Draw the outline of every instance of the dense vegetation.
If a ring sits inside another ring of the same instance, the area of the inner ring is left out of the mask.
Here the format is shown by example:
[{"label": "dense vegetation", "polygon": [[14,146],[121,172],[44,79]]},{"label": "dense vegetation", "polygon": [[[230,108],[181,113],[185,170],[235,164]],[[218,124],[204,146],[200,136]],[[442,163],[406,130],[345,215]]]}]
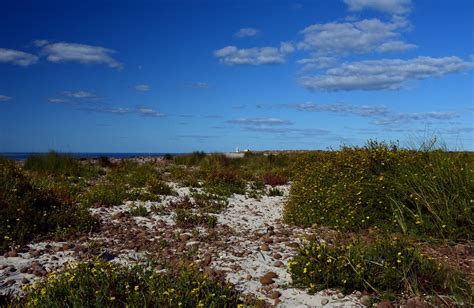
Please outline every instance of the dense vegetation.
[{"label": "dense vegetation", "polygon": [[80,263],[73,267],[68,268],[58,275],[51,275],[45,280],[29,289],[26,296],[13,304],[12,306],[43,307],[82,307],[87,303],[87,307],[236,307],[239,303],[240,293],[230,285],[215,279],[211,279],[191,266],[181,267],[163,272],[158,272],[151,266],[137,266],[130,268],[103,261],[95,261],[86,263]]},{"label": "dense vegetation", "polygon": [[322,225],[345,231],[358,231],[370,228],[424,237],[459,239],[470,239],[474,233],[473,201],[474,189],[474,158],[472,154],[460,153],[450,153],[440,150],[420,151],[406,150],[380,143],[372,142],[365,147],[355,148],[344,147],[340,151],[332,152],[309,153],[299,159],[289,201],[285,209],[285,221],[299,225],[308,226],[315,224]]}]

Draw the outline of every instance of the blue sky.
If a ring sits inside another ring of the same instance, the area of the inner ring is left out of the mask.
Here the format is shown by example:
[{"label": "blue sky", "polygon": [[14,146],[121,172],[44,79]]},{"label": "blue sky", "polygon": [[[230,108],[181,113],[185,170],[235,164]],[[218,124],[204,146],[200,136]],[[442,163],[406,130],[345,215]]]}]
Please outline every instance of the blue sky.
[{"label": "blue sky", "polygon": [[255,149],[315,149],[338,148],[341,144],[363,145],[367,139],[399,140],[401,145],[408,145],[437,134],[451,149],[474,150],[473,29],[474,2],[467,0],[423,0],[239,1],[37,1],[2,0],[0,8],[0,151],[46,151],[50,149],[71,152],[151,152],[230,151],[236,147]]}]

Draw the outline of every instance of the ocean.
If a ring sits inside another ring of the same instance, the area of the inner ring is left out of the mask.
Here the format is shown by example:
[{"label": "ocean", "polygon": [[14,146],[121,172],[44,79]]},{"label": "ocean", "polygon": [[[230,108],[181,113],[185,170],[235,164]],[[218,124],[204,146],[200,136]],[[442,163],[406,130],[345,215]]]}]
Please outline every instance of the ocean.
[{"label": "ocean", "polygon": [[[161,157],[167,154],[177,155],[181,153],[60,153],[62,154],[69,155],[79,159],[84,158],[96,158],[104,156],[114,158],[122,158],[143,157],[143,156],[150,157]],[[26,160],[27,157],[31,155],[45,155],[49,152],[6,152],[4,153],[0,153],[0,156],[2,156],[12,160]]]}]

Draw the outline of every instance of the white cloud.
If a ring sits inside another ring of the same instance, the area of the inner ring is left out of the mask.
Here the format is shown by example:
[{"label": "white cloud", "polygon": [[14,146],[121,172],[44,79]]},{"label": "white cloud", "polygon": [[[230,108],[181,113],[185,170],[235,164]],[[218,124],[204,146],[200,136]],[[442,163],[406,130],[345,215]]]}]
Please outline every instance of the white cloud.
[{"label": "white cloud", "polygon": [[42,47],[48,44],[50,42],[47,40],[34,40],[33,43],[36,47]]},{"label": "white cloud", "polygon": [[149,91],[150,90],[150,86],[145,84],[140,84],[142,85],[135,85],[134,88],[136,91],[145,92]]},{"label": "white cloud", "polygon": [[41,53],[46,56],[47,60],[54,63],[67,62],[78,62],[84,64],[104,64],[112,68],[121,68],[122,64],[110,56],[116,52],[114,50],[98,46],[63,42],[44,45],[42,49]]},{"label": "white cloud", "polygon": [[315,24],[308,27],[301,31],[303,35],[302,41],[298,43],[298,48],[305,50],[311,50],[320,55],[327,55],[355,53],[361,54],[376,51],[380,52],[391,51],[396,47],[400,48],[404,46],[406,49],[414,45],[404,43],[399,39],[400,35],[399,31],[407,26],[406,21],[401,19],[390,22],[383,22],[378,19],[365,19],[360,21],[350,22],[334,22],[323,24]]},{"label": "white cloud", "polygon": [[273,126],[288,125],[292,125],[293,123],[289,121],[278,118],[239,118],[241,119],[237,119],[228,121],[230,123],[242,125],[261,126]]},{"label": "white cloud", "polygon": [[206,89],[210,88],[210,85],[208,83],[204,82],[197,82],[192,84],[191,83],[191,88],[196,89]]},{"label": "white cloud", "polygon": [[162,117],[165,115],[152,109],[147,107],[140,107],[142,108],[137,108],[136,112],[137,111],[140,114],[144,116],[151,117]]},{"label": "white cloud", "polygon": [[241,38],[247,37],[251,37],[256,36],[259,32],[257,29],[253,28],[241,28],[238,32],[234,34],[234,37]]},{"label": "white cloud", "polygon": [[9,96],[4,95],[0,95],[0,102],[4,102],[11,101],[13,98]]},{"label": "white cloud", "polygon": [[405,51],[411,49],[417,48],[417,45],[413,44],[409,44],[401,41],[389,41],[378,46],[376,50],[380,52],[390,52]]},{"label": "white cloud", "polygon": [[69,100],[64,98],[50,97],[52,98],[48,98],[48,102],[55,104],[60,104],[69,102]]},{"label": "white cloud", "polygon": [[285,62],[285,56],[294,51],[294,46],[290,43],[286,42],[282,42],[279,48],[271,47],[267,47],[243,49],[239,49],[234,46],[227,46],[214,52],[215,57],[219,58],[220,62],[227,65],[253,65],[276,64],[281,64]]},{"label": "white cloud", "polygon": [[438,77],[449,74],[461,72],[471,68],[472,64],[452,55],[451,57],[436,58],[428,57],[418,57],[410,60],[392,59],[373,60],[344,63],[337,67],[326,70],[325,74],[300,79],[300,84],[306,88],[314,90],[337,91],[364,90],[395,90],[400,89],[405,82],[413,80],[421,80],[433,77]]},{"label": "white cloud", "polygon": [[333,57],[322,56],[320,57],[316,56],[312,58],[299,59],[301,60],[296,61],[296,63],[302,65],[302,69],[303,71],[307,71],[317,69],[323,69],[331,67],[336,65],[337,61],[337,59]]},{"label": "white cloud", "polygon": [[65,91],[64,94],[66,96],[78,99],[85,99],[96,98],[96,94],[90,92],[84,91],[80,90],[82,91]]},{"label": "white cloud", "polygon": [[409,13],[411,10],[411,0],[343,0],[348,6],[349,11],[361,11],[367,9],[375,10],[395,15],[401,15]]},{"label": "white cloud", "polygon": [[0,63],[8,63],[18,65],[18,66],[27,67],[37,62],[38,61],[38,57],[32,54],[16,50],[0,48]]}]

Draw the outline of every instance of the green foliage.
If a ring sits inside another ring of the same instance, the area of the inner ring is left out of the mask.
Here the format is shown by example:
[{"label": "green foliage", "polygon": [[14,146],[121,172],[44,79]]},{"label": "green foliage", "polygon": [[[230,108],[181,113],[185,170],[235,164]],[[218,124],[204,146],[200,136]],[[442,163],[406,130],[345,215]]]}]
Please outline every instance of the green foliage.
[{"label": "green foliage", "polygon": [[199,192],[195,192],[191,194],[191,195],[197,208],[198,208],[202,211],[207,212],[218,213],[222,211],[226,207],[228,203],[227,198],[218,195],[214,195],[207,193],[203,192],[197,193]]},{"label": "green foliage", "polygon": [[324,225],[341,230],[356,231],[368,228],[375,228],[423,236],[427,235],[437,238],[471,238],[474,233],[473,214],[472,210],[474,190],[473,156],[456,153],[449,153],[438,150],[426,152],[398,149],[396,145],[389,146],[383,143],[371,142],[364,148],[350,148],[346,147],[334,152],[318,152],[307,154],[300,158],[295,165],[296,173],[290,194],[290,201],[285,205],[284,218],[287,222],[305,226],[316,224]]},{"label": "green foliage", "polygon": [[131,207],[130,211],[129,211],[132,216],[137,216],[144,217],[148,216],[150,212],[148,210],[143,204],[135,204],[135,205]]},{"label": "green foliage", "polygon": [[153,177],[148,180],[146,184],[147,187],[149,192],[153,194],[162,195],[174,195],[176,192],[167,184],[161,180]]},{"label": "green foliage", "polygon": [[283,196],[284,193],[279,189],[277,188],[270,188],[268,191],[268,196]]},{"label": "green foliage", "polygon": [[86,303],[87,307],[236,307],[239,302],[240,293],[231,285],[220,281],[212,280],[192,267],[183,267],[158,273],[151,267],[139,266],[127,267],[99,261],[85,263],[80,263],[74,268],[69,268],[58,275],[53,275],[28,290],[25,297],[14,302],[11,306],[44,307],[83,307]]},{"label": "green foliage", "polygon": [[101,182],[90,188],[86,193],[81,196],[81,202],[85,205],[89,207],[95,206],[96,207],[103,206],[108,207],[122,204],[127,197],[127,192],[123,186],[111,183],[105,182]]},{"label": "green foliage", "polygon": [[174,217],[177,227],[188,229],[188,228],[192,228],[198,226],[204,226],[210,228],[214,228],[217,224],[217,217],[215,216],[209,215],[205,213],[194,213],[188,209],[177,208],[175,212],[175,217]]},{"label": "green foliage", "polygon": [[98,169],[89,164],[81,164],[80,161],[70,156],[51,151],[46,155],[32,155],[27,158],[24,165],[25,169],[37,172],[57,175],[76,176],[92,176],[98,174]]},{"label": "green foliage", "polygon": [[73,202],[66,202],[66,199],[59,199],[56,194],[47,189],[42,190],[31,185],[31,184],[22,172],[11,161],[0,159],[0,222],[0,251],[4,251],[9,245],[16,244],[22,244],[36,236],[43,235],[52,232],[59,232],[64,235],[71,234],[80,231],[87,231],[95,225],[96,221],[92,218],[87,209]]},{"label": "green foliage", "polygon": [[237,171],[233,169],[229,168],[219,168],[221,169],[216,169],[209,173],[205,182],[203,185],[204,186],[204,190],[212,194],[229,197],[233,194],[245,194],[246,182],[242,179]]},{"label": "green foliage", "polygon": [[310,242],[300,248],[298,255],[289,262],[289,269],[292,277],[293,283],[301,287],[307,287],[313,292],[329,288],[339,288],[346,292],[367,290],[375,292],[381,297],[386,297],[395,294],[405,294],[410,296],[425,294],[441,294],[453,296],[458,300],[465,301],[472,298],[472,290],[464,275],[452,269],[446,267],[424,256],[406,241],[395,238],[391,240],[379,240],[371,244],[355,241],[348,243],[338,242],[331,246],[323,242]]}]

